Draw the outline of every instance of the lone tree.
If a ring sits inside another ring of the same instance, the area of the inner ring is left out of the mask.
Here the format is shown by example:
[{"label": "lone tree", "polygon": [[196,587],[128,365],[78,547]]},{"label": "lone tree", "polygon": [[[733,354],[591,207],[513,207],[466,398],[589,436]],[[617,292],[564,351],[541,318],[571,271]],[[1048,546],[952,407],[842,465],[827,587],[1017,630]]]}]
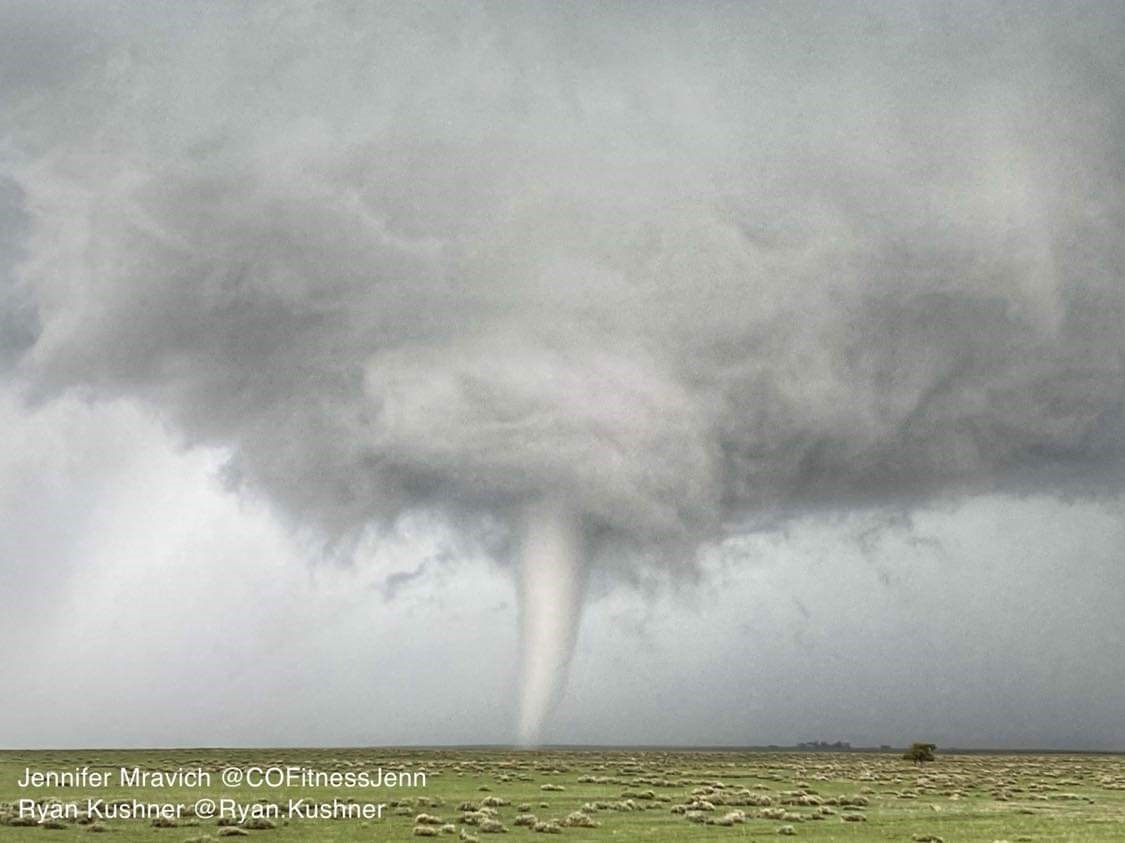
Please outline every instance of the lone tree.
[{"label": "lone tree", "polygon": [[916,765],[921,766],[926,762],[935,761],[935,755],[936,745],[932,743],[915,742],[903,755],[905,759],[913,761]]}]

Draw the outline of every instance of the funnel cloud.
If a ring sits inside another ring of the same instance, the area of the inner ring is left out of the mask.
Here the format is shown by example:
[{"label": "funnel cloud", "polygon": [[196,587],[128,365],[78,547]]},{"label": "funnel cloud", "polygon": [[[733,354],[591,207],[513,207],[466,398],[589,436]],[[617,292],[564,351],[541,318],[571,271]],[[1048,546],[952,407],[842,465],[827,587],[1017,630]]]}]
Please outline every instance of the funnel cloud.
[{"label": "funnel cloud", "polygon": [[418,508],[504,519],[518,537],[523,648],[520,739],[535,743],[571,657],[589,565],[626,578],[640,570],[691,571],[699,547],[760,520],[1001,492],[1093,497],[1121,493],[1125,450],[1125,55],[1125,14],[1119,4],[908,4],[441,4],[105,5],[9,3],[0,14],[3,140],[0,144],[0,354],[6,377],[36,403],[73,391],[97,400],[126,396],[149,402],[185,445],[217,446],[230,455],[224,476],[343,553],[366,533]]},{"label": "funnel cloud", "polygon": [[520,562],[521,660],[521,693],[519,711],[518,738],[523,745],[537,745],[547,715],[561,692],[576,636],[586,576],[586,563],[581,523],[563,501],[541,500],[527,505],[521,527],[523,537]]}]

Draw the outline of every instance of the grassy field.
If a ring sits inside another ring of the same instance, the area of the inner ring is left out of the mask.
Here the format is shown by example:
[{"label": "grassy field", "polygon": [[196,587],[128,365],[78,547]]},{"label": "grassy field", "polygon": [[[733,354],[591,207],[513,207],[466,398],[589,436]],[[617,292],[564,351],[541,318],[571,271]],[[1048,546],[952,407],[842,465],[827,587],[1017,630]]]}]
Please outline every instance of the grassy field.
[{"label": "grassy field", "polygon": [[[328,749],[320,750],[0,751],[0,840],[81,839],[101,831],[120,841],[204,841],[251,835],[267,841],[451,840],[548,839],[548,833],[573,841],[713,841],[750,838],[831,841],[1011,841],[1125,841],[1125,757],[1100,755],[939,755],[938,760],[920,769],[892,753],[809,753],[714,751],[557,751]],[[106,776],[105,786],[50,787],[20,786],[27,774],[82,770]],[[288,773],[299,780],[277,786],[224,785],[221,773],[232,768],[256,778],[275,767],[315,771]],[[121,767],[145,773],[191,771],[183,784],[121,785]],[[181,816],[170,819],[106,817],[134,800]],[[382,786],[319,785],[321,776],[383,772]],[[382,803],[382,819],[305,817],[317,804],[332,812],[377,811]],[[247,815],[246,820],[208,816],[207,801]],[[425,779],[385,786],[389,773],[425,773]],[[293,814],[289,800],[302,800]]]}]

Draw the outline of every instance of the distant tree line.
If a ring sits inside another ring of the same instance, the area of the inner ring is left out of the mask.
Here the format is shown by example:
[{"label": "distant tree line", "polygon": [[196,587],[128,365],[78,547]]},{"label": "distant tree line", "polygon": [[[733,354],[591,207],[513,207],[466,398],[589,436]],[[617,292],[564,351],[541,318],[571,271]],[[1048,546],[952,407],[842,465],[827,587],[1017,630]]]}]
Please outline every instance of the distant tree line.
[{"label": "distant tree line", "polygon": [[797,748],[808,750],[847,750],[851,749],[851,743],[843,741],[828,742],[827,741],[810,741],[797,744]]}]

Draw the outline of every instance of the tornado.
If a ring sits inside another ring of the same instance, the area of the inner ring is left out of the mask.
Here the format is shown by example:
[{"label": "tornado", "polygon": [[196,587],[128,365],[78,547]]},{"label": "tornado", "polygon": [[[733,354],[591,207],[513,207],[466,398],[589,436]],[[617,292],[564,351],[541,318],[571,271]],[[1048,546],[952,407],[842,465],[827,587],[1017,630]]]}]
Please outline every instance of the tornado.
[{"label": "tornado", "polygon": [[539,745],[544,722],[561,695],[573,651],[580,620],[586,577],[586,558],[581,520],[564,501],[544,497],[527,505],[523,510],[519,571],[521,663],[520,672],[518,738],[521,746]]}]

